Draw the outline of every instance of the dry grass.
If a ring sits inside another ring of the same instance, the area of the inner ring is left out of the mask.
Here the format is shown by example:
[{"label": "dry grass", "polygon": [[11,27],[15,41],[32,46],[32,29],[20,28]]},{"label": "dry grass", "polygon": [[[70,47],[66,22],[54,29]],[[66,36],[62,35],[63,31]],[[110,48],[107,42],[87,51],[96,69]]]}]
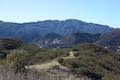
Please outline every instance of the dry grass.
[{"label": "dry grass", "polygon": [[71,74],[63,73],[59,71],[58,72],[57,74],[54,74],[50,72],[40,71],[38,72],[34,70],[27,70],[26,72],[22,72],[16,73],[14,71],[5,69],[6,68],[0,68],[0,80],[91,80],[89,78],[85,77],[77,78]]}]

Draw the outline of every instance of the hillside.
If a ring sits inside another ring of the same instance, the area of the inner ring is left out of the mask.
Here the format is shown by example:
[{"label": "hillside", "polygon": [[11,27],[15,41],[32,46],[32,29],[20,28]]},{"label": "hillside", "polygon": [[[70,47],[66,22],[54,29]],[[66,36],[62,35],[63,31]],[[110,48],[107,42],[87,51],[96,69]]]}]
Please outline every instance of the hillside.
[{"label": "hillside", "polygon": [[89,44],[80,44],[82,45],[78,45],[73,48],[73,52],[76,57],[74,58],[66,59],[62,59],[64,60],[60,61],[61,64],[69,68],[74,74],[78,74],[79,76],[79,74],[86,75],[92,78],[93,78],[93,80],[119,80],[120,70],[120,59],[119,61],[120,55],[118,54],[114,54],[103,48],[95,45]]},{"label": "hillside", "polygon": [[37,47],[37,46],[29,44],[19,40],[9,39],[0,39],[0,58],[5,58],[7,55],[8,54],[12,51],[17,50],[24,50],[30,53],[34,53],[36,51],[40,49]]},{"label": "hillside", "polygon": [[92,43],[96,42],[99,38],[101,34],[97,34],[85,33],[81,32],[83,33],[75,33],[69,34],[69,35],[64,37],[60,42],[61,42],[61,45],[62,43],[64,47],[72,47],[78,44],[83,43],[83,44],[86,43]]},{"label": "hillside", "polygon": [[120,48],[120,30],[118,29],[119,30],[115,30],[112,32],[106,33],[101,35],[99,39],[96,43],[98,45],[100,45],[114,51],[118,51],[119,53],[120,49],[119,46]]},{"label": "hillside", "polygon": [[114,54],[107,50],[99,46],[98,46],[91,44],[81,44],[76,46],[71,49],[70,49],[66,52],[64,52],[64,57],[63,54],[62,54],[56,58],[52,60],[48,61],[46,61],[40,64],[28,65],[27,68],[30,69],[40,71],[47,71],[51,73],[53,75],[58,74],[59,76],[62,71],[65,76],[65,74],[69,74],[71,73],[74,77],[78,79],[72,79],[75,80],[80,79],[85,77],[86,76],[91,79],[94,80],[119,80],[120,70],[120,65],[119,61],[120,55],[118,54]]},{"label": "hillside", "polygon": [[[119,80],[120,70],[120,55],[115,53],[111,53],[111,52],[103,48],[104,47],[97,46],[93,44],[81,44],[77,45],[72,48],[56,49],[41,49],[37,47],[24,42],[19,41],[17,40],[4,39],[0,40],[0,45],[3,46],[1,49],[1,54],[7,54],[3,56],[5,57],[1,56],[0,61],[0,67],[4,66],[3,69],[0,68],[0,71],[3,70],[6,70],[11,72],[12,76],[7,74],[4,73],[5,75],[0,74],[0,76],[8,76],[4,78],[7,78],[9,75],[9,78],[14,79],[12,78],[16,79],[18,77],[14,76],[14,71],[19,75],[19,79],[21,76],[22,80],[26,79],[22,76],[26,75],[30,77],[27,77],[27,78],[29,80],[28,78],[31,77],[36,80],[38,80],[42,78],[44,78],[43,80],[48,80],[46,79],[45,78],[52,78],[49,80],[52,80],[56,78],[58,79],[58,76],[63,80],[67,79],[74,80],[85,78],[88,80],[90,79],[95,80]],[[4,48],[4,50],[2,48],[5,47]],[[29,75],[33,74],[32,75],[32,76]],[[40,77],[35,77],[38,76]],[[7,45],[7,49],[6,47]],[[22,75],[21,73],[22,71]],[[43,76],[44,73],[44,77]]]}]

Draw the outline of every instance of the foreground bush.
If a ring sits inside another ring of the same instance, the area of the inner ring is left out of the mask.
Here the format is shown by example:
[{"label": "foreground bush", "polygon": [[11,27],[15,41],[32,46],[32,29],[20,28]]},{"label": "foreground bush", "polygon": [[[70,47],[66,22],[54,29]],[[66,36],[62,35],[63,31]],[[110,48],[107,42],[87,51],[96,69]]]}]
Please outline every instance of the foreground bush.
[{"label": "foreground bush", "polygon": [[16,71],[20,71],[24,70],[24,66],[27,65],[30,59],[30,54],[27,52],[23,50],[13,50],[15,51],[11,51],[11,52],[8,56],[7,54],[6,63],[7,67],[8,67],[15,70]]}]

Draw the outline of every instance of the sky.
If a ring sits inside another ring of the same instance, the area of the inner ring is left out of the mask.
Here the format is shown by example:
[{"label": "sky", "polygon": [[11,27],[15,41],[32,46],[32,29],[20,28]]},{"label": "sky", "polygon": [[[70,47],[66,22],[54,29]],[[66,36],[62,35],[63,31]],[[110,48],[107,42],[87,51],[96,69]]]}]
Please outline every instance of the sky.
[{"label": "sky", "polygon": [[61,20],[72,19],[76,19],[88,22],[96,23],[105,25],[109,25],[109,26],[117,28],[118,26],[120,29],[120,0],[0,0],[0,20],[7,22],[18,22],[16,23],[30,22],[46,20]]}]

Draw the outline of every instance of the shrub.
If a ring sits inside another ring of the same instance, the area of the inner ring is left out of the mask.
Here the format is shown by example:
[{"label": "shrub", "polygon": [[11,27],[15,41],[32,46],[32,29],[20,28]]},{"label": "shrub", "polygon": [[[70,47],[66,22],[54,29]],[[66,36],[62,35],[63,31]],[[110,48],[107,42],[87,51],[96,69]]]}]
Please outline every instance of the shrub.
[{"label": "shrub", "polygon": [[6,58],[7,54],[6,52],[2,52],[1,50],[0,55],[0,59],[2,59]]},{"label": "shrub", "polygon": [[6,63],[7,67],[14,69],[16,71],[20,71],[24,70],[24,66],[28,64],[28,62],[30,59],[30,53],[29,55],[26,51],[22,50],[14,50],[16,51],[12,51],[7,57]]},{"label": "shrub", "polygon": [[61,64],[65,61],[63,60],[65,59],[61,58],[57,60],[59,61],[58,62]]}]

